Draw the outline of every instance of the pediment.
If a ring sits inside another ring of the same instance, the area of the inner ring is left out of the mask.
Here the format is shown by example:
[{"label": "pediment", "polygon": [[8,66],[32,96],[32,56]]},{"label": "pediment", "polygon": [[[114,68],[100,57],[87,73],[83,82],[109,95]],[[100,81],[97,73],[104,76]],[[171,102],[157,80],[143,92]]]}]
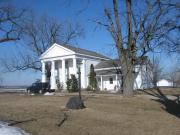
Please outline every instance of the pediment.
[{"label": "pediment", "polygon": [[60,45],[55,43],[56,44],[54,44],[47,50],[42,54],[40,58],[43,59],[51,58],[56,57],[61,57],[69,55],[71,55],[75,54],[75,52]]}]

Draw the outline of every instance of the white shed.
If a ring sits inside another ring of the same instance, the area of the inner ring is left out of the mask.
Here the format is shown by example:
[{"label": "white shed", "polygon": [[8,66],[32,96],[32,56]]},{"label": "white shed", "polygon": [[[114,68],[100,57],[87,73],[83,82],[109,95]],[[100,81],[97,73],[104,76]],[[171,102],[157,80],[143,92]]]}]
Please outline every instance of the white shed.
[{"label": "white shed", "polygon": [[165,79],[162,79],[157,82],[157,86],[161,87],[162,85],[162,87],[165,86],[169,86],[169,87],[173,86],[173,83],[172,82]]}]

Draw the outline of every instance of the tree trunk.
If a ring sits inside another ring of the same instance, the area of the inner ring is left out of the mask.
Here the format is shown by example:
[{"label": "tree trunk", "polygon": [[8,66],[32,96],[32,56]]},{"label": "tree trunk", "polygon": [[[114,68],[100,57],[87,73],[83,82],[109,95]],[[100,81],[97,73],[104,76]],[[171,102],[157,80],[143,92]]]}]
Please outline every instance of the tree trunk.
[{"label": "tree trunk", "polygon": [[123,93],[124,95],[129,97],[132,96],[133,96],[133,92],[134,82],[134,75],[133,71],[128,70],[130,71],[128,71],[126,70],[121,72],[123,72]]},{"label": "tree trunk", "polygon": [[121,67],[123,78],[122,83],[123,81],[123,92],[124,96],[130,97],[133,96],[134,81],[135,79],[134,77],[133,64],[131,64],[131,61],[123,58],[122,56],[121,59],[121,65],[122,69]]}]

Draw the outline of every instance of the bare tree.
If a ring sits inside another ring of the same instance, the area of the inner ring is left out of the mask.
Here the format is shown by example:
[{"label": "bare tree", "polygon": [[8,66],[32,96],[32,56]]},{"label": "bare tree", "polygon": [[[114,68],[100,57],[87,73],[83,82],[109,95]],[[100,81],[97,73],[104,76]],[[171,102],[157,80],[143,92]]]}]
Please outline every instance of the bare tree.
[{"label": "bare tree", "polygon": [[22,33],[22,24],[24,15],[26,11],[27,10],[22,9],[20,10],[15,8],[15,7],[8,5],[1,5],[0,8],[0,43],[2,43],[12,41],[20,40],[20,37]]},{"label": "bare tree", "polygon": [[157,56],[155,59],[154,57],[151,64],[150,65],[150,69],[151,67],[150,71],[152,74],[151,78],[149,79],[151,79],[151,83],[152,83],[154,88],[157,88],[157,82],[162,78],[163,74],[162,69],[163,71],[163,69],[160,64],[160,60]]},{"label": "bare tree", "polygon": [[180,72],[177,65],[176,65],[174,66],[173,66],[168,74],[169,78],[169,80],[173,83],[173,87],[179,87],[180,85]]},{"label": "bare tree", "polygon": [[[163,1],[155,0],[146,0],[140,3],[142,7],[134,6],[131,0],[125,0],[126,6],[126,15],[124,19],[122,15],[119,14],[119,10],[120,8],[118,4],[118,0],[113,0],[113,7],[112,11],[106,7],[104,11],[106,18],[106,22],[97,21],[97,23],[104,26],[111,35],[115,43],[120,61],[123,78],[123,90],[125,96],[133,96],[133,88],[135,76],[134,68],[140,58],[141,59],[151,51],[160,50],[161,46],[168,46],[172,39],[169,38],[171,33],[178,29],[179,31],[178,15],[177,8],[179,8],[178,3],[172,2],[167,0]],[[123,24],[125,21],[125,27]],[[145,9],[142,11],[143,7]],[[178,45],[172,44],[176,46]]]},{"label": "bare tree", "polygon": [[[41,71],[41,64],[39,59],[40,55],[46,51],[53,43],[59,43],[65,45],[69,43],[82,36],[83,35],[83,31],[82,27],[78,24],[73,24],[69,22],[63,22],[61,23],[56,20],[53,18],[46,16],[39,17],[38,15],[37,19],[32,13],[31,16],[25,22],[23,26],[23,35],[22,42],[23,40],[23,45],[22,47],[17,49],[17,55],[13,56],[7,60],[7,58],[1,60],[3,64],[8,70],[8,71],[13,72],[18,70],[22,70],[33,69],[37,71]],[[48,72],[50,69],[48,65],[48,63],[46,68]]]},{"label": "bare tree", "polygon": [[[136,1],[126,0],[122,1],[118,0],[112,0],[113,7],[107,8],[104,9],[105,16],[106,20],[100,20],[98,19],[94,21],[100,25],[105,27],[110,34],[114,41],[118,54],[120,60],[122,73],[123,77],[123,91],[126,96],[133,96],[133,88],[135,76],[135,67],[140,59],[143,59],[144,56],[148,55],[149,52],[152,52],[164,50],[169,52],[173,52],[179,53],[179,22],[179,14],[180,5],[178,1],[166,0],[161,1],[159,0],[150,0]],[[123,9],[123,4],[127,5],[125,11]],[[87,0],[86,2],[87,4],[94,1]],[[81,10],[84,12],[87,10]],[[68,2],[72,2],[71,0]]]}]

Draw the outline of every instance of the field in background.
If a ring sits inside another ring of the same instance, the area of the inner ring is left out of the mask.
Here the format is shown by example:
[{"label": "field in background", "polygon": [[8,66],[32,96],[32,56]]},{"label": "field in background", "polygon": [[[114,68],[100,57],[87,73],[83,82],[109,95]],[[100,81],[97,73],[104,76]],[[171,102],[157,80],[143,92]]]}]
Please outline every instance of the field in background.
[{"label": "field in background", "polygon": [[[35,119],[36,120],[17,124],[16,126],[20,127],[29,132],[33,135],[122,135],[176,135],[180,134],[180,118],[167,112],[164,105],[159,102],[150,99],[142,95],[142,93],[134,96],[133,98],[126,98],[121,95],[109,94],[86,94],[82,97],[85,101],[86,109],[80,110],[71,110],[69,111],[63,108],[71,95],[73,94],[68,94],[64,95],[58,94],[54,96],[32,96],[16,93],[17,94],[1,93],[0,96],[0,120],[7,121],[13,120],[15,121],[19,121],[31,119]],[[63,118],[65,112],[68,114],[68,118],[60,128],[58,125]],[[167,94],[169,95],[178,94],[180,95],[180,90],[178,89],[174,91],[169,90]]]},{"label": "field in background", "polygon": [[26,90],[28,86],[0,86],[0,93],[4,92],[11,93],[22,92],[26,92]]}]

